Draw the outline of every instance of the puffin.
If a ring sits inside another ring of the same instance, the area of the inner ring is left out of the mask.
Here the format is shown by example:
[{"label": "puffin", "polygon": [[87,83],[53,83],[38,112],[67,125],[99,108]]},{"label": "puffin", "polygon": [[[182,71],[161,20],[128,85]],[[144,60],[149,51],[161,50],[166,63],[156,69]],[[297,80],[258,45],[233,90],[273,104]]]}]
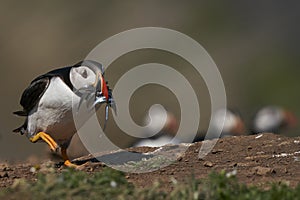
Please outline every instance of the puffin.
[{"label": "puffin", "polygon": [[[212,115],[211,124],[214,133],[221,129],[221,134],[218,138],[218,136],[213,134],[205,138],[206,132],[204,133],[202,132],[198,133],[193,142],[197,142],[202,141],[205,139],[209,139],[222,138],[232,136],[236,136],[245,135],[245,124],[243,119],[238,111],[228,108],[217,109]],[[222,128],[222,123],[223,119],[224,121],[223,127]],[[225,116],[225,119],[222,118]]]},{"label": "puffin", "polygon": [[213,127],[219,127],[220,125],[221,117],[224,116],[224,112],[226,112],[224,124],[220,137],[237,136],[244,135],[245,133],[245,124],[243,118],[242,118],[240,113],[236,110],[231,109],[227,108],[228,109],[220,109],[216,111],[213,115],[212,122]]},{"label": "puffin", "polygon": [[[170,111],[163,112],[161,109],[155,108],[152,111],[152,115],[151,119],[148,114],[146,117],[145,115],[143,124],[146,126],[145,131],[140,134],[144,138],[138,140],[134,142],[133,147],[160,147],[169,144],[178,144],[181,142],[180,140],[175,138],[175,136],[178,130],[179,126],[178,120],[176,118]],[[161,123],[161,121],[165,121],[162,128],[160,127]],[[158,129],[161,128],[161,130]]]},{"label": "puffin", "polygon": [[[24,91],[21,97],[20,104],[24,109],[12,113],[16,115],[26,117],[24,124],[18,128],[14,129],[13,131],[27,136],[30,141],[34,143],[40,141],[47,143],[52,151],[58,151],[59,148],[64,162],[64,166],[77,168],[79,166],[72,163],[67,154],[67,149],[73,136],[77,131],[78,126],[82,126],[86,120],[94,114],[95,110],[99,109],[102,104],[106,104],[105,113],[105,123],[108,118],[108,111],[110,106],[115,111],[116,109],[113,97],[112,92],[104,78],[104,70],[101,64],[92,60],[83,60],[74,65],[56,69],[35,78]],[[80,109],[84,110],[83,119],[80,125],[74,123],[74,116],[78,114]],[[87,106],[83,109],[81,108]]]},{"label": "puffin", "polygon": [[295,127],[297,123],[297,119],[295,115],[290,111],[280,106],[272,105],[268,105],[270,106],[265,106],[258,110],[254,116],[252,122],[251,129],[251,133],[254,134],[265,132],[279,133],[279,132],[287,129],[293,127]]}]

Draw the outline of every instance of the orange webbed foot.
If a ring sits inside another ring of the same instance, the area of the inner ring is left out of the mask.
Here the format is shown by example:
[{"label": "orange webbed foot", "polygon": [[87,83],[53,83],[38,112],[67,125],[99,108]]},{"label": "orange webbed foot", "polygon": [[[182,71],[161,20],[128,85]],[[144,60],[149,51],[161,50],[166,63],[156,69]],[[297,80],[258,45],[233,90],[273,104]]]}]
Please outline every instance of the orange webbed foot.
[{"label": "orange webbed foot", "polygon": [[44,132],[40,132],[38,133],[32,137],[31,136],[30,141],[34,143],[41,139],[47,143],[50,147],[51,150],[53,151],[57,151],[58,147],[57,143],[53,140],[51,136]]}]

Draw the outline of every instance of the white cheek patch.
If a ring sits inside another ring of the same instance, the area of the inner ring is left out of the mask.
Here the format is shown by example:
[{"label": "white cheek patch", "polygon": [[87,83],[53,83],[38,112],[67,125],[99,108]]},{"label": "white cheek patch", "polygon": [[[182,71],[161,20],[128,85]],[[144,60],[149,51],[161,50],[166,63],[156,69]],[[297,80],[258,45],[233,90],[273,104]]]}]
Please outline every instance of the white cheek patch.
[{"label": "white cheek patch", "polygon": [[70,74],[70,80],[72,84],[75,89],[78,89],[89,86],[94,84],[96,80],[96,76],[94,72],[89,68],[85,66],[80,66],[82,67],[73,68],[71,69]]},{"label": "white cheek patch", "polygon": [[85,79],[88,77],[88,74],[86,69],[83,69],[79,72],[81,76]]}]

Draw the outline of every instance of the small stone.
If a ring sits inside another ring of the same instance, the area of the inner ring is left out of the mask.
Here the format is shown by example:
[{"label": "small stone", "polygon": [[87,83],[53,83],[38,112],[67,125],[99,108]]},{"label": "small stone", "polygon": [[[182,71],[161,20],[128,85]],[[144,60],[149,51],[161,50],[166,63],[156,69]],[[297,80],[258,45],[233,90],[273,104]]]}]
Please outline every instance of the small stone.
[{"label": "small stone", "polygon": [[88,170],[89,172],[93,172],[94,170],[93,166],[92,168],[91,166]]},{"label": "small stone", "polygon": [[35,167],[31,167],[30,170],[31,173],[36,173],[37,169]]},{"label": "small stone", "polygon": [[224,151],[222,150],[224,149],[213,149],[212,152],[212,154],[216,154]]},{"label": "small stone", "polygon": [[256,166],[258,167],[254,167],[253,169],[255,173],[256,174],[262,176],[269,175],[267,174],[275,173],[275,170],[271,168],[267,167]]},{"label": "small stone", "polygon": [[254,160],[254,157],[252,156],[249,156],[245,157],[245,160]]},{"label": "small stone", "polygon": [[129,179],[131,177],[128,175],[124,177],[127,179]]},{"label": "small stone", "polygon": [[7,172],[0,172],[0,178],[10,177],[9,176]]},{"label": "small stone", "polygon": [[183,162],[189,162],[189,160],[187,159]]},{"label": "small stone", "polygon": [[256,136],[255,139],[258,139],[262,137],[263,135],[264,134],[260,134]]},{"label": "small stone", "polygon": [[181,161],[183,159],[182,156],[179,156],[177,159],[177,161]]},{"label": "small stone", "polygon": [[213,167],[213,163],[209,161],[205,161],[203,165],[206,167]]},{"label": "small stone", "polygon": [[201,156],[200,158],[199,156],[198,161],[204,161],[204,160]]},{"label": "small stone", "polygon": [[238,163],[233,163],[228,166],[232,167],[237,167],[238,165]]},{"label": "small stone", "polygon": [[3,168],[3,171],[13,171],[10,167],[6,166]]}]

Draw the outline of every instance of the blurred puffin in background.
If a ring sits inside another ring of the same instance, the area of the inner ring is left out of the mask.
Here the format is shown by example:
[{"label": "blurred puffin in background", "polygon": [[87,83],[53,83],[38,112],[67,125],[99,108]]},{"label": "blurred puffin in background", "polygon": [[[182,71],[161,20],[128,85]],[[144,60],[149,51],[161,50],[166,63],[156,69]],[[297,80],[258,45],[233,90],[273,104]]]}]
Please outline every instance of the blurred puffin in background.
[{"label": "blurred puffin in background", "polygon": [[[136,147],[146,146],[149,147],[159,147],[168,144],[179,144],[181,140],[174,138],[177,132],[179,125],[179,124],[176,118],[171,112],[165,111],[161,109],[157,107],[151,110],[151,118],[149,114],[144,118],[145,130],[142,134],[143,139],[140,139],[131,146]],[[161,127],[161,123],[165,121],[162,128]]]},{"label": "blurred puffin in background", "polygon": [[[211,123],[213,134],[208,136],[205,138],[206,132],[205,133],[201,133],[197,135],[193,142],[203,141],[205,139],[209,139],[219,138],[219,136],[218,135],[214,135],[214,129],[216,133],[218,130],[222,130],[221,133],[220,138],[231,136],[234,136],[245,135],[245,124],[239,112],[227,108],[225,109],[220,109],[218,110],[214,113],[212,115]],[[222,124],[224,119],[224,123],[223,127],[222,128]],[[224,117],[225,115],[225,121],[223,116]]]},{"label": "blurred puffin in background", "polygon": [[297,123],[297,119],[295,115],[291,112],[279,106],[266,106],[257,111],[253,119],[251,129],[251,133],[254,134],[265,132],[279,133],[281,131],[285,130],[289,128],[295,127]]}]

